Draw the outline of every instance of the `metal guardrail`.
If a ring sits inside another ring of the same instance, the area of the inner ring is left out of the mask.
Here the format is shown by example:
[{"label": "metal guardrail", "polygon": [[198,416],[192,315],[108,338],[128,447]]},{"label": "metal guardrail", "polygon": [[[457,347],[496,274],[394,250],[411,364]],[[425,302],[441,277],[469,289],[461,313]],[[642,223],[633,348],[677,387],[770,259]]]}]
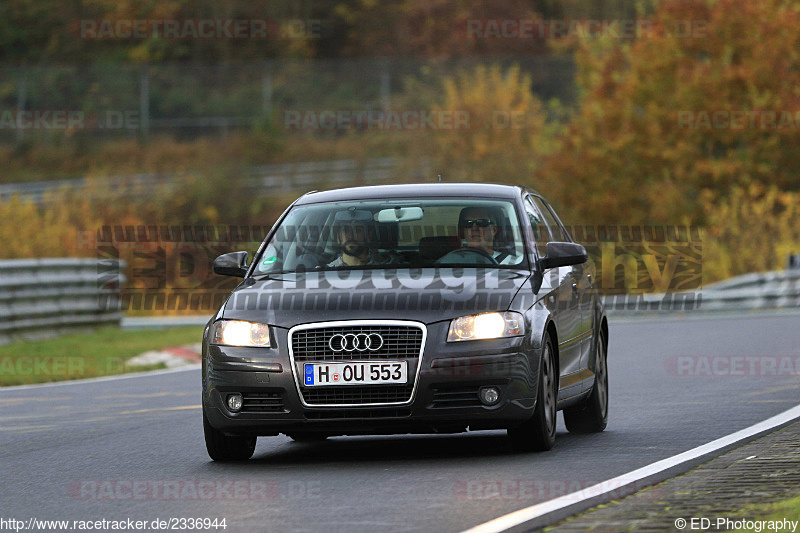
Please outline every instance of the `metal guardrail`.
[{"label": "metal guardrail", "polygon": [[[60,259],[28,259],[0,261],[0,345],[17,337],[26,338],[49,336],[79,326],[85,327],[112,323],[131,328],[195,324],[204,325],[210,315],[202,315],[167,317],[139,317],[123,318],[120,302],[120,287],[126,280],[121,272],[125,266],[124,261],[64,258]],[[697,291],[660,294],[626,295],[607,295],[603,297],[609,315],[625,315],[658,312],[704,312],[791,308],[800,308],[800,269],[748,274],[717,283]]]},{"label": "metal guardrail", "polygon": [[[403,161],[396,158],[370,158],[362,162],[354,159],[274,164],[248,168],[245,173],[245,186],[254,193],[279,190],[283,192],[301,191],[305,192],[317,187],[338,187],[386,182],[394,177],[401,177],[408,180],[431,178],[427,165],[423,162],[410,169],[403,168]],[[38,205],[46,205],[49,201],[49,194],[62,189],[71,190],[87,189],[88,181],[85,177],[72,179],[0,184],[0,201],[10,199],[14,194],[24,201],[31,201]],[[109,177],[104,182],[107,191],[112,191],[115,196],[135,197],[150,194],[157,188],[168,188],[177,186],[183,178],[177,175],[139,174],[138,175]]]},{"label": "metal guardrail", "polygon": [[800,270],[783,270],[746,274],[709,285],[696,291],[635,295],[611,295],[603,296],[609,314],[629,314],[633,312],[659,312],[734,311],[767,309],[800,308]]},{"label": "metal guardrail", "polygon": [[203,326],[214,316],[213,312],[208,314],[198,315],[197,314],[189,315],[165,316],[146,316],[124,317],[119,325],[124,329],[143,329],[191,326]]},{"label": "metal guardrail", "polygon": [[[398,175],[402,168],[402,161],[396,158],[387,157],[368,159],[362,162],[353,159],[277,164],[261,166],[250,169],[247,185],[255,189],[280,189],[284,191],[307,191],[317,186],[338,187],[362,184],[372,184],[385,182]],[[426,174],[426,166],[423,164],[412,170],[410,174],[402,176],[407,179],[422,179]]]},{"label": "metal guardrail", "polygon": [[[614,316],[630,316],[643,314],[723,312],[794,308],[800,310],[800,270],[778,271],[748,274],[729,279],[692,292],[655,293],[635,295],[630,294],[610,295],[603,296],[607,314]],[[172,325],[204,325],[212,315],[190,315],[170,317],[125,317],[121,324],[123,328],[141,328],[164,327]]]},{"label": "metal guardrail", "polygon": [[[603,296],[607,314],[614,316],[628,316],[659,313],[692,313],[738,311],[746,310],[800,308],[800,270],[788,270],[748,274],[729,279],[709,286],[704,289],[692,292],[655,293],[638,295],[624,294]],[[166,317],[125,317],[121,324],[123,328],[141,328],[164,327],[175,325],[204,325],[212,314]]]},{"label": "metal guardrail", "polygon": [[726,291],[742,289],[758,289],[791,290],[797,287],[800,282],[800,269],[795,270],[784,270],[752,273],[739,276],[725,280],[706,286],[706,290],[713,291]]},{"label": "metal guardrail", "polygon": [[77,327],[83,328],[106,324],[119,324],[123,314],[120,307],[120,286],[126,281],[121,272],[125,265],[121,261],[74,258],[49,258],[45,259],[21,259],[0,261],[0,344],[5,344],[17,338],[41,338],[69,331]]},{"label": "metal guardrail", "polygon": [[[52,194],[62,190],[69,191],[80,191],[86,189],[89,184],[89,180],[85,178],[72,178],[70,179],[41,181],[0,184],[0,201],[8,200],[15,195],[24,201],[30,201],[38,205],[46,205],[52,201]],[[167,187],[174,186],[178,180],[176,176],[152,174],[136,174],[138,175],[110,177],[103,181],[108,191],[114,191],[113,196],[140,196],[152,191],[156,187]]]}]

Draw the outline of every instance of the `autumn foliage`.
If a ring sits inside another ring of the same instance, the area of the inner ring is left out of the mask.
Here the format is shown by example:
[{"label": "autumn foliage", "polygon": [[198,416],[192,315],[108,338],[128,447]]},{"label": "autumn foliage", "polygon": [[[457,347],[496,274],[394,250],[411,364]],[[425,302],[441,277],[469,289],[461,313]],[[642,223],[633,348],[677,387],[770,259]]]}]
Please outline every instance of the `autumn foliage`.
[{"label": "autumn foliage", "polygon": [[[531,74],[506,62],[467,65],[454,73],[440,74],[434,62],[406,80],[392,101],[398,108],[469,113],[468,128],[406,132],[348,132],[324,138],[311,132],[285,139],[269,158],[399,156],[414,162],[429,161],[432,171],[441,171],[446,179],[523,183],[543,192],[571,225],[678,225],[703,227],[703,277],[708,282],[751,271],[784,268],[788,253],[800,253],[800,13],[800,4],[784,0],[661,0],[647,17],[651,29],[637,39],[593,38],[564,39],[554,46],[558,53],[574,53],[579,101],[572,110],[555,101],[543,102],[531,92]],[[0,203],[0,257],[82,255],[74,246],[75,232],[109,224],[141,224],[153,221],[184,224],[270,224],[286,204],[284,199],[252,196],[230,187],[236,176],[209,176],[191,167],[194,177],[182,188],[146,201],[92,202],[85,197],[64,195],[43,209],[14,200]],[[456,56],[459,43],[441,22],[446,17],[466,18],[473,8],[498,17],[485,1],[427,3],[410,0],[391,5],[356,0],[339,4],[334,12],[354,30],[347,43],[377,43],[380,32],[369,32],[364,12],[382,13],[394,22],[390,29],[414,28],[403,50],[413,54]],[[240,160],[259,164],[262,158],[245,143],[232,152]],[[534,18],[523,2],[511,2],[504,16]],[[155,171],[181,161],[179,150],[171,152],[151,165]],[[445,13],[429,26],[419,26],[426,13]],[[469,42],[473,54],[500,42]],[[200,145],[203,153],[225,153]]]},{"label": "autumn foliage", "polygon": [[[705,228],[704,280],[711,281],[751,271],[784,268],[788,253],[800,253],[800,231],[796,216],[800,201],[800,12],[799,4],[780,0],[745,2],[734,0],[664,0],[648,20],[652,24],[639,39],[589,38],[558,42],[558,49],[574,51],[578,66],[577,83],[582,99],[561,132],[534,118],[526,129],[486,129],[433,139],[429,148],[444,168],[459,168],[467,178],[523,182],[546,194],[570,223],[593,225],[691,225]],[[478,68],[447,79],[442,84],[441,106],[457,109],[524,109],[530,116],[554,114],[552,104],[546,106],[534,98],[514,98],[528,92],[530,80],[514,69]]]},{"label": "autumn foliage", "polygon": [[[800,190],[800,123],[790,131],[746,125],[742,130],[721,122],[708,128],[699,119],[704,113],[722,111],[724,117],[739,111],[762,111],[797,115],[800,80],[800,5],[782,0],[747,2],[735,0],[664,0],[654,16],[654,36],[629,43],[582,41],[576,52],[579,69],[578,82],[585,97],[571,121],[560,151],[547,160],[536,180],[540,188],[557,196],[574,217],[588,222],[607,223],[624,219],[655,223],[676,223],[682,221],[704,224],[709,221],[708,193],[723,204],[734,187],[745,188],[755,184],[790,192]],[[681,38],[669,35],[667,30],[686,20],[706,20],[705,29]],[[698,119],[680,122],[680,116]]]},{"label": "autumn foliage", "polygon": [[460,127],[433,131],[422,131],[411,147],[421,156],[432,157],[436,170],[442,172],[448,180],[488,181],[493,182],[513,182],[535,170],[541,157],[553,149],[552,142],[557,125],[546,121],[545,105],[530,90],[530,76],[524,73],[516,66],[504,69],[497,65],[479,65],[443,79],[437,99],[432,107],[435,113],[463,113],[467,119]]},{"label": "autumn foliage", "polygon": [[707,209],[704,260],[704,275],[707,280],[719,280],[743,273],[780,269],[786,265],[789,254],[800,253],[800,193],[782,191],[773,185],[768,187],[754,183],[746,187],[735,186],[724,198],[719,198],[712,192],[706,191],[703,196],[703,203]]}]

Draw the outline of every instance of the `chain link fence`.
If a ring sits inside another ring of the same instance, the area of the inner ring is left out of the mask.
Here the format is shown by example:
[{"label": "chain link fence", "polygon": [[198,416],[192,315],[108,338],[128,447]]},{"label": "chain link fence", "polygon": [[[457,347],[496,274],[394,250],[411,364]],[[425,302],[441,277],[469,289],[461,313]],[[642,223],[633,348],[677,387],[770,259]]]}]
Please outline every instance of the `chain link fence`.
[{"label": "chain link fence", "polygon": [[[411,78],[437,92],[442,77],[481,64],[519,65],[532,79],[532,91],[544,100],[558,98],[567,105],[575,102],[574,63],[570,56],[530,56],[428,61],[394,58],[356,60],[350,59],[279,60],[256,63],[203,65],[197,64],[122,65],[118,64],[68,65],[41,65],[18,67],[0,67],[0,142],[7,143],[33,138],[53,139],[60,135],[102,138],[131,136],[146,140],[152,133],[165,132],[181,137],[220,133],[237,128],[251,128],[263,125],[285,109],[369,110],[390,109]],[[78,113],[80,120],[72,120],[70,113]]]}]

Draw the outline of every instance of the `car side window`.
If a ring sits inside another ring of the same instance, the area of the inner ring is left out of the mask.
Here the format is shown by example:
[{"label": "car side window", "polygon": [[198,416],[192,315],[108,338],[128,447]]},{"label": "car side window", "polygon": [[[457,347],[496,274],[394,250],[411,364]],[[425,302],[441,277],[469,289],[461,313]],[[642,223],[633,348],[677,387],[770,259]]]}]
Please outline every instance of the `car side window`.
[{"label": "car side window", "polygon": [[535,197],[530,197],[532,201],[543,216],[544,222],[549,229],[550,230],[551,240],[555,242],[564,242],[569,240],[565,235],[560,225],[548,207],[540,198],[533,196]]},{"label": "car side window", "polygon": [[541,197],[536,199],[548,210],[552,217],[554,221],[561,230],[562,238],[564,242],[574,242],[568,228],[564,225],[562,221],[551,205]]},{"label": "car side window", "polygon": [[552,240],[551,234],[546,224],[543,216],[533,202],[530,196],[525,196],[524,205],[527,217],[532,229],[536,241],[536,245],[540,256],[545,256],[545,244]]}]

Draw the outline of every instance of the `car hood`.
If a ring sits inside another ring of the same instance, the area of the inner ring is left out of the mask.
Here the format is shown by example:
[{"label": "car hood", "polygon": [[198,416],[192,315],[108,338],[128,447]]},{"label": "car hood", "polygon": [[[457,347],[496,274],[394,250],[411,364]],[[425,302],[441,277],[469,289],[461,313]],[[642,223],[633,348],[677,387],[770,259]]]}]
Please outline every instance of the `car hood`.
[{"label": "car hood", "polygon": [[525,270],[462,268],[417,269],[329,271],[274,275],[268,278],[248,278],[235,289],[221,310],[222,318],[255,321],[286,328],[305,323],[334,320],[365,319],[403,319],[420,321],[427,324],[473,313],[508,310],[514,301],[514,297],[531,274]]}]

